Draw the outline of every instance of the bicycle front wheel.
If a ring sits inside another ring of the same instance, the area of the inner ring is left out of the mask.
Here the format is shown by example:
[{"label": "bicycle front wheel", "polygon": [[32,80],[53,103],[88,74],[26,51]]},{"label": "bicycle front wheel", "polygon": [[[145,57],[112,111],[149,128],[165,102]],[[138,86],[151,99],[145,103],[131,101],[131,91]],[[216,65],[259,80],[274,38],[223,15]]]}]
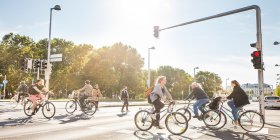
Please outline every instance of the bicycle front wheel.
[{"label": "bicycle front wheel", "polygon": [[134,121],[134,122],[136,126],[139,130],[146,131],[150,129],[151,129],[151,128],[153,124],[153,122],[150,112],[149,112],[145,110],[141,110],[139,111],[135,114]]},{"label": "bicycle front wheel", "polygon": [[207,128],[208,127],[209,129],[216,130],[220,129],[224,127],[227,121],[227,119],[224,113],[219,111],[220,110],[210,110],[206,112],[203,115],[203,121]]},{"label": "bicycle front wheel", "polygon": [[73,100],[71,100],[67,102],[65,106],[65,108],[66,112],[71,114],[75,112],[77,108],[77,103]]},{"label": "bicycle front wheel", "polygon": [[43,105],[42,112],[44,117],[48,119],[52,118],[55,114],[56,110],[56,109],[53,103],[49,102],[47,102]]},{"label": "bicycle front wheel", "polygon": [[188,121],[186,117],[181,113],[175,112],[174,112],[170,114],[166,117],[165,122],[167,130],[171,133],[175,135],[180,135],[186,132],[186,131],[188,127]]},{"label": "bicycle front wheel", "polygon": [[89,102],[86,106],[84,113],[91,116],[94,115],[97,109],[97,107],[95,103],[91,102]]},{"label": "bicycle front wheel", "polygon": [[255,132],[259,131],[264,127],[264,123],[265,123],[263,118],[262,115],[255,111],[246,111],[244,112],[240,115],[238,120],[241,127],[246,131],[251,132]]},{"label": "bicycle front wheel", "polygon": [[176,111],[177,112],[182,113],[182,114],[186,116],[184,117],[186,117],[188,121],[190,121],[192,116],[191,115],[190,111],[188,109],[184,108],[181,108]]},{"label": "bicycle front wheel", "polygon": [[19,100],[17,98],[19,97],[15,96],[11,98],[9,104],[11,108],[16,108],[18,104],[17,100]]}]

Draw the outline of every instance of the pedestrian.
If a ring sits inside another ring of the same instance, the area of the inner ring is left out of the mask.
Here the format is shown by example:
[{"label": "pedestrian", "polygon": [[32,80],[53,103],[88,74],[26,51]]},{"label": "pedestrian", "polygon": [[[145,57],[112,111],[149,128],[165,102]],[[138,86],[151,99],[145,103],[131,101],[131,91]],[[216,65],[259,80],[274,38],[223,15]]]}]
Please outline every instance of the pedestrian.
[{"label": "pedestrian", "polygon": [[235,80],[233,80],[232,82],[231,80],[231,85],[233,88],[233,92],[226,98],[229,99],[233,99],[227,102],[227,103],[232,110],[232,114],[234,118],[235,127],[235,129],[238,124],[239,126],[238,121],[238,112],[239,108],[245,105],[250,104],[248,96],[242,88],[241,88],[239,83]]},{"label": "pedestrian", "polygon": [[129,106],[128,102],[129,96],[127,89],[127,86],[126,86],[122,89],[121,94],[121,99],[123,102],[123,104],[121,112],[124,112],[123,108],[124,110],[124,107],[126,107],[126,111],[128,112],[129,111],[128,108],[128,104]]},{"label": "pedestrian", "polygon": [[17,102],[19,102],[20,98],[20,96],[24,96],[24,95],[28,94],[28,87],[25,83],[25,81],[21,81],[20,84],[17,89],[18,93],[18,97]]},{"label": "pedestrian", "polygon": [[92,91],[92,98],[94,101],[97,107],[97,110],[100,110],[98,108],[99,98],[103,97],[102,96],[101,92],[99,88],[98,84],[95,84]]}]

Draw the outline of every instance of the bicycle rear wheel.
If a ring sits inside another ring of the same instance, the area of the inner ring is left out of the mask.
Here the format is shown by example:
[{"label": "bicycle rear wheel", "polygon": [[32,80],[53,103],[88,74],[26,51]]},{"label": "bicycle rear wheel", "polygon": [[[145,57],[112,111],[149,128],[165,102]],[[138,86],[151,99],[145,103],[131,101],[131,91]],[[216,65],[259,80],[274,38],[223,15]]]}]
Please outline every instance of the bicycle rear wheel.
[{"label": "bicycle rear wheel", "polygon": [[66,112],[71,114],[75,112],[77,108],[77,103],[73,100],[71,100],[67,102],[65,106],[65,108]]},{"label": "bicycle rear wheel", "polygon": [[217,110],[210,110],[208,111],[203,114],[203,118],[202,118],[204,123],[209,129],[216,130],[220,129],[224,127],[227,121],[227,119],[224,113]]},{"label": "bicycle rear wheel", "polygon": [[240,125],[245,131],[252,132],[256,132],[261,130],[264,126],[264,120],[262,116],[262,115],[255,111],[246,111],[244,112],[240,115],[238,120]]},{"label": "bicycle rear wheel", "polygon": [[188,121],[186,117],[181,113],[175,112],[172,113],[167,115],[167,116],[165,120],[166,127],[169,132],[175,135],[180,135],[186,132],[186,131],[188,127]]},{"label": "bicycle rear wheel", "polygon": [[84,113],[91,116],[94,115],[97,109],[97,107],[95,103],[91,102],[89,102],[88,104],[87,102]]},{"label": "bicycle rear wheel", "polygon": [[184,117],[186,117],[188,121],[190,121],[192,116],[191,115],[190,111],[188,109],[184,108],[181,108],[176,111],[177,112],[182,113],[182,114],[186,116]]},{"label": "bicycle rear wheel", "polygon": [[48,119],[52,118],[55,114],[56,110],[56,109],[53,103],[49,102],[47,102],[43,105],[42,110],[43,116]]},{"label": "bicycle rear wheel", "polygon": [[33,102],[29,100],[24,104],[24,113],[28,116],[32,116],[32,110]]},{"label": "bicycle rear wheel", "polygon": [[151,129],[152,125],[153,125],[153,121],[150,115],[151,115],[150,112],[149,112],[145,110],[141,110],[136,113],[134,118],[134,122],[136,126],[139,130],[146,131],[150,129]]}]

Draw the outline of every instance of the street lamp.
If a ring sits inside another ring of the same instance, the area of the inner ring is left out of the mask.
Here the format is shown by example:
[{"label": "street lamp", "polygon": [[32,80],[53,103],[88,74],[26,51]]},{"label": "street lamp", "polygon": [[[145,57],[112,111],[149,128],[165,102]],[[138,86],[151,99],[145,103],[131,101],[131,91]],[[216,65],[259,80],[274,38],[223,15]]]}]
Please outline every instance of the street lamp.
[{"label": "street lamp", "polygon": [[48,48],[48,59],[47,68],[47,72],[45,73],[46,85],[47,90],[49,87],[49,81],[51,73],[51,69],[50,66],[51,68],[50,59],[51,43],[51,33],[52,17],[52,10],[55,10],[60,11],[61,9],[60,5],[55,5],[54,7],[50,9],[50,18],[49,33]]},{"label": "street lamp", "polygon": [[154,45],[153,47],[148,48],[148,78],[147,85],[148,83],[148,88],[150,88],[150,79],[151,81],[150,76],[150,50],[155,50],[155,49]]},{"label": "street lamp", "polygon": [[229,79],[230,78],[226,78],[226,85],[225,89],[227,90],[227,82]]},{"label": "street lamp", "polygon": [[280,43],[280,42],[276,41],[272,44],[277,45],[279,45]]},{"label": "street lamp", "polygon": [[196,69],[199,69],[199,67],[195,67],[194,70],[194,81],[196,81],[195,77],[196,73]]}]

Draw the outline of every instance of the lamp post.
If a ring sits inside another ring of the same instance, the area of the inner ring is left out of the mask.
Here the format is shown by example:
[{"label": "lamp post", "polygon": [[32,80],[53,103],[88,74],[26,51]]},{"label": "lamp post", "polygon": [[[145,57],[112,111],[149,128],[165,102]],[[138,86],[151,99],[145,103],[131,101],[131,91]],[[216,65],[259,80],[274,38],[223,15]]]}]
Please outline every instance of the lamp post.
[{"label": "lamp post", "polygon": [[155,50],[155,49],[154,45],[153,47],[148,48],[148,79],[147,84],[149,89],[150,87],[151,84],[150,83],[151,78],[150,80],[150,50]]},{"label": "lamp post", "polygon": [[280,42],[276,41],[272,44],[275,45],[279,45],[280,43]]},{"label": "lamp post", "polygon": [[61,10],[61,9],[60,5],[55,5],[54,7],[50,9],[50,18],[49,33],[48,48],[48,57],[47,70],[46,70],[47,72],[45,74],[46,84],[46,88],[49,89],[49,81],[51,73],[51,69],[50,58],[51,42],[51,33],[52,17],[52,10],[57,10],[57,11]]},{"label": "lamp post", "polygon": [[199,69],[199,67],[194,67],[194,81],[196,81],[195,74],[196,76],[196,69]]},{"label": "lamp post", "polygon": [[229,79],[230,78],[226,78],[226,85],[225,89],[227,90],[227,82]]}]

